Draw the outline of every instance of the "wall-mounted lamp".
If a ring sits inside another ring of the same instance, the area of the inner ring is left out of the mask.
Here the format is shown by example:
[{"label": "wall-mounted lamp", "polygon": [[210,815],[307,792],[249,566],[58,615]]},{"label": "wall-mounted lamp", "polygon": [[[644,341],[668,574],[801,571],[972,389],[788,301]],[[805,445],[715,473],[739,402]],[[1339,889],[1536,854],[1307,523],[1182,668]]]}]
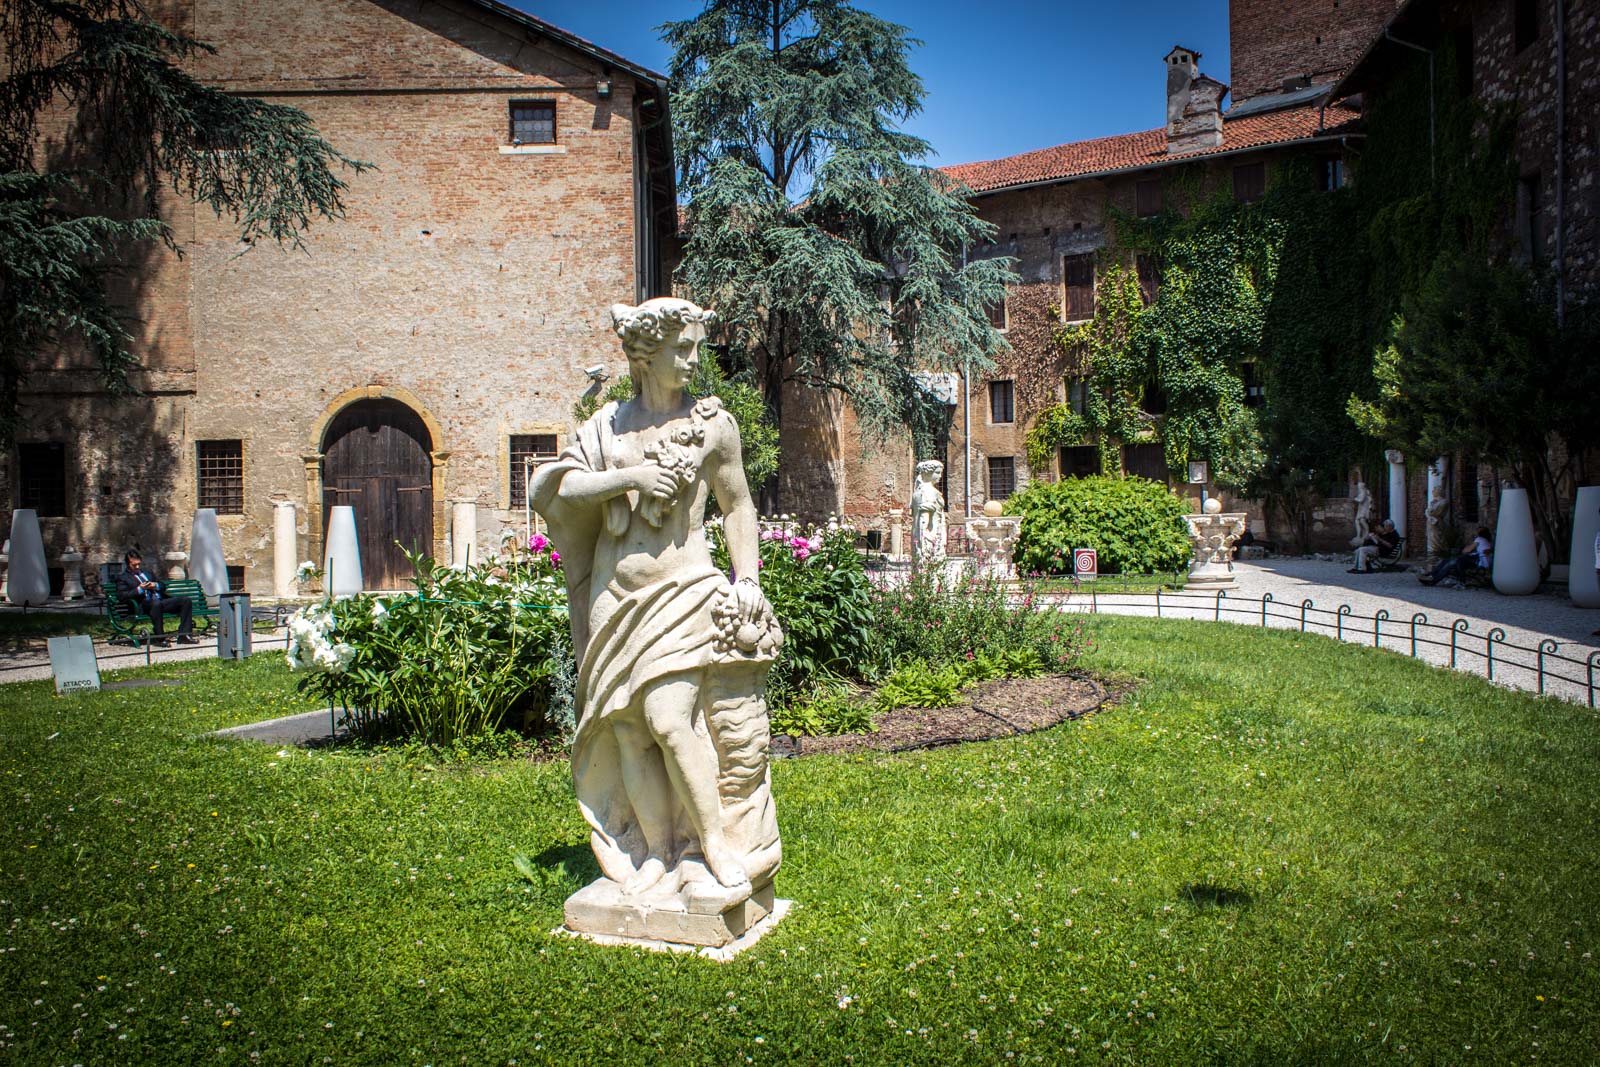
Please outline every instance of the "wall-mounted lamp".
[{"label": "wall-mounted lamp", "polygon": [[608,78],[602,78],[596,82],[596,90],[599,96],[603,98],[610,97],[612,93],[612,81]]}]

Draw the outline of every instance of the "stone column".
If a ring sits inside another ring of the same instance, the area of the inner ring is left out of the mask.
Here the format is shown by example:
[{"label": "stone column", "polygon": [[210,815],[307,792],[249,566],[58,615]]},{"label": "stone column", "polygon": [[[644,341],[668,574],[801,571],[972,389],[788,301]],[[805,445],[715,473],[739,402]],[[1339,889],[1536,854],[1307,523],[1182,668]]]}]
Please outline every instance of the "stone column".
[{"label": "stone column", "polygon": [[477,500],[458,500],[453,502],[450,533],[451,555],[451,568],[465,572],[475,552],[477,533]]},{"label": "stone column", "polygon": [[1446,523],[1448,508],[1447,473],[1448,456],[1439,456],[1429,466],[1427,472],[1427,549],[1430,556],[1437,556],[1458,547],[1444,544],[1444,527]]},{"label": "stone column", "polygon": [[163,559],[167,566],[166,573],[167,580],[181,580],[187,577],[186,564],[189,558],[188,553],[180,550],[175,550],[164,554]]},{"label": "stone column", "polygon": [[274,572],[274,596],[280,599],[293,599],[298,593],[296,578],[298,563],[297,509],[293,501],[282,500],[274,502],[274,541],[273,550]]},{"label": "stone column", "polygon": [[1395,448],[1385,451],[1385,457],[1389,465],[1389,516],[1395,524],[1396,530],[1403,537],[1407,536],[1406,514],[1407,510],[1406,471],[1403,453]]},{"label": "stone column", "polygon": [[4,601],[7,597],[7,589],[9,565],[10,542],[8,538],[0,549],[0,601]]},{"label": "stone column", "polygon": [[905,509],[891,508],[889,512],[890,527],[889,548],[889,556],[894,559],[903,559],[905,555],[904,546],[905,535],[904,522]]},{"label": "stone column", "polygon": [[84,556],[69,544],[60,557],[63,568],[63,584],[60,598],[65,601],[84,599],[85,591],[82,579],[82,567]]}]

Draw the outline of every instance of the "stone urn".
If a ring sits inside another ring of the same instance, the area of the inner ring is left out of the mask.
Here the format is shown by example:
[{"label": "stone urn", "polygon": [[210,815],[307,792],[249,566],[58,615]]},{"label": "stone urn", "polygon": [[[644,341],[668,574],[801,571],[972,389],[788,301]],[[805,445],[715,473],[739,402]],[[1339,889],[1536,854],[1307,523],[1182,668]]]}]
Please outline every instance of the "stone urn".
[{"label": "stone urn", "polygon": [[1247,518],[1246,513],[1220,513],[1220,502],[1213,498],[1206,501],[1204,513],[1184,515],[1192,545],[1191,568],[1183,591],[1230,591],[1239,589],[1233,569],[1232,554],[1234,545],[1244,530]]},{"label": "stone urn", "polygon": [[986,504],[984,516],[966,519],[965,525],[973,550],[977,573],[980,577],[1004,580],[1015,579],[1014,550],[1020,535],[1021,518],[1016,516],[1003,516],[998,514],[998,506],[993,511]]}]

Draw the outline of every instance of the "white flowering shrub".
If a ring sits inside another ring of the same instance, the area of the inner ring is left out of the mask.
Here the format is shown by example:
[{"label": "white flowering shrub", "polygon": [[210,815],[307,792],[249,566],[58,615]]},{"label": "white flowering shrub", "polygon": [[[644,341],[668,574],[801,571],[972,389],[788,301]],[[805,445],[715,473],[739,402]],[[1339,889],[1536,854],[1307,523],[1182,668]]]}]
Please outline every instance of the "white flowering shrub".
[{"label": "white flowering shrub", "polygon": [[384,596],[368,594],[316,604],[291,617],[287,661],[291,670],[303,673],[299,687],[343,708],[357,731],[403,734],[441,745],[508,727],[546,733],[570,728],[571,677],[565,588],[558,555],[544,538],[536,534],[528,549],[458,572],[421,556],[413,557],[415,593]]}]

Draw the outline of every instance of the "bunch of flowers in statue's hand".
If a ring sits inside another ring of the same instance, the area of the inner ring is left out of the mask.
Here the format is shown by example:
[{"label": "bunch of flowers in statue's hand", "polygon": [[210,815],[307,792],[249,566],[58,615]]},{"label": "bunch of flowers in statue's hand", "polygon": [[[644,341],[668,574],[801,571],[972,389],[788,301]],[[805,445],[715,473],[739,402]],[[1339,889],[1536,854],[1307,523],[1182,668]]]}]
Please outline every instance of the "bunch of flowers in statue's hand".
[{"label": "bunch of flowers in statue's hand", "polygon": [[676,429],[671,438],[646,447],[643,452],[646,460],[672,475],[675,487],[667,494],[653,493],[641,501],[640,512],[652,526],[660,526],[665,513],[675,505],[685,490],[693,484],[698,474],[699,465],[695,450],[704,443],[704,427],[696,423]]}]

